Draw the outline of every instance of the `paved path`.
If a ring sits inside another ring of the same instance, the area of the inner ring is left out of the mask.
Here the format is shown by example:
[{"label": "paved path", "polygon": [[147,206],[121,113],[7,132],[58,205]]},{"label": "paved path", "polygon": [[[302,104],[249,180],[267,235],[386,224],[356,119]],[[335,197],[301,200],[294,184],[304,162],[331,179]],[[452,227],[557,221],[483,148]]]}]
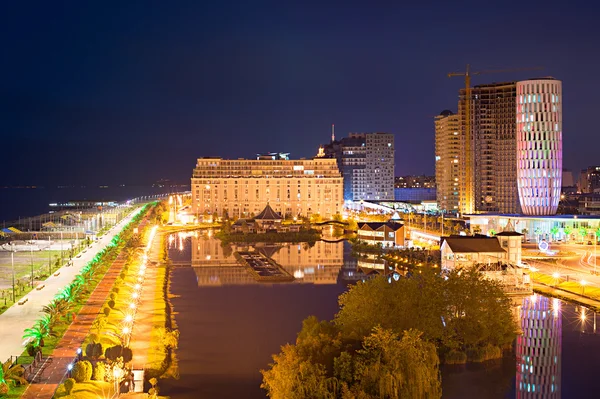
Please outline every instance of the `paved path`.
[{"label": "paved path", "polygon": [[29,385],[22,397],[24,399],[45,398],[50,399],[66,374],[67,366],[72,363],[76,355],[76,349],[82,346],[83,342],[88,334],[94,321],[101,310],[109,295],[111,289],[115,281],[119,275],[125,262],[125,256],[122,252],[113,263],[103,278],[88,299],[88,300],[77,315],[76,320],[72,322],[52,353],[51,358],[51,362],[47,368],[38,377],[36,382]]},{"label": "paved path", "polygon": [[[34,383],[30,384],[21,399],[51,399],[55,391],[65,376],[69,364],[73,362],[77,348],[81,347],[92,326],[93,322],[101,311],[103,306],[108,299],[110,291],[125,264],[126,254],[122,251],[106,273],[77,315],[76,320],[72,322],[52,353],[51,362]],[[147,221],[143,220],[140,226],[141,228]]]},{"label": "paved path", "polygon": [[148,349],[151,344],[151,337],[153,325],[153,318],[160,312],[165,312],[162,307],[158,308],[154,306],[155,297],[157,294],[157,284],[156,277],[160,262],[159,256],[163,233],[158,231],[155,236],[150,250],[148,254],[148,259],[145,278],[142,288],[140,304],[137,310],[130,342],[130,346],[133,353],[132,365],[134,369],[145,369],[148,364]]},{"label": "paved path", "polygon": [[22,345],[22,336],[25,329],[31,327],[41,314],[42,307],[48,304],[63,287],[70,283],[85,265],[102,249],[107,246],[115,235],[133,218],[134,214],[130,214],[106,233],[99,241],[95,243],[79,258],[73,258],[73,266],[68,267],[64,266],[57,271],[61,274],[57,276],[52,275],[45,281],[41,282],[45,287],[40,290],[34,290],[25,296],[29,300],[23,305],[15,304],[0,315],[0,361],[4,361],[10,357],[20,355],[24,349]]}]

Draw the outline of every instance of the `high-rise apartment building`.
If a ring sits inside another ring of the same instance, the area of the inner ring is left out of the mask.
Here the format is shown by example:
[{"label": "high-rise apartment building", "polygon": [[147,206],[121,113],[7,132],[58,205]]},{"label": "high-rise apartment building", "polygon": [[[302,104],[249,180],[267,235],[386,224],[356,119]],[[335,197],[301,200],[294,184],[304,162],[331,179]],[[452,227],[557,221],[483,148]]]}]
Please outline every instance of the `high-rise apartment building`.
[{"label": "high-rise apartment building", "polygon": [[341,211],[343,204],[343,181],[335,159],[320,158],[295,160],[280,159],[276,158],[252,160],[244,159],[230,160],[219,158],[199,158],[191,180],[192,202],[192,212],[198,216],[207,214],[220,216],[239,217],[249,217],[262,211],[267,204],[283,216],[307,216],[318,214],[325,218],[330,218]]},{"label": "high-rise apartment building", "polygon": [[[471,209],[476,213],[523,213],[529,215],[551,215],[556,213],[560,194],[562,174],[562,97],[561,82],[551,77],[525,81],[487,84],[474,86],[470,91],[470,125],[472,175],[467,175],[465,146],[466,142],[465,89],[460,90],[459,102],[458,133],[459,140],[458,171],[459,195],[458,208],[462,214]],[[436,165],[442,150],[438,150],[438,129],[443,129],[444,115],[436,116]],[[443,199],[449,188],[441,188],[442,183],[438,180],[438,200],[444,208]],[[474,200],[473,204],[466,203],[469,198]],[[471,187],[472,193],[466,193]]]},{"label": "high-rise apartment building", "polygon": [[358,201],[363,200],[394,200],[394,178],[395,168],[394,158],[395,152],[394,135],[389,133],[350,133],[348,137],[333,141],[329,144],[324,146],[325,157],[337,159],[340,170],[344,179],[344,200]]},{"label": "high-rise apartment building", "polygon": [[517,127],[517,169],[519,196],[523,213],[527,215],[555,215],[560,199],[562,183],[562,85],[561,81],[551,78],[544,78],[517,82],[517,94],[518,98],[516,123]]},{"label": "high-rise apartment building", "polygon": [[582,170],[580,175],[578,184],[578,188],[581,193],[589,193],[600,192],[600,166],[590,166],[587,168]]},{"label": "high-rise apartment building", "polygon": [[[516,84],[512,82],[479,85],[475,86],[471,89],[471,145],[473,157],[472,163],[473,169],[473,185],[474,213],[519,213],[519,202],[517,184],[516,159]],[[460,94],[459,109],[460,119],[462,123],[460,136],[463,143],[465,139],[464,131],[465,127],[464,118],[465,89],[461,89]],[[462,166],[463,176],[460,183],[465,190],[466,170]]]},{"label": "high-rise apartment building", "polygon": [[460,161],[462,151],[459,134],[460,125],[459,120],[459,115],[455,114],[448,110],[446,110],[435,117],[435,176],[437,188],[436,196],[439,209],[446,212],[455,213],[459,212],[459,192],[461,169]]}]

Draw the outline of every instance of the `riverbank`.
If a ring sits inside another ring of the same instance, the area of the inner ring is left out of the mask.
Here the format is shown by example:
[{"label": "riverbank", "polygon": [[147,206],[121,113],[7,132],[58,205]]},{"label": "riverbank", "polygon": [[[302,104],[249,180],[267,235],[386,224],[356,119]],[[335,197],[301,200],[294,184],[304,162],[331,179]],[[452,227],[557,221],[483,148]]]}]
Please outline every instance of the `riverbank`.
[{"label": "riverbank", "polygon": [[562,279],[556,279],[551,276],[536,272],[531,273],[535,292],[545,295],[560,299],[564,301],[591,308],[596,311],[600,311],[600,288],[583,285],[577,281],[562,281]]}]

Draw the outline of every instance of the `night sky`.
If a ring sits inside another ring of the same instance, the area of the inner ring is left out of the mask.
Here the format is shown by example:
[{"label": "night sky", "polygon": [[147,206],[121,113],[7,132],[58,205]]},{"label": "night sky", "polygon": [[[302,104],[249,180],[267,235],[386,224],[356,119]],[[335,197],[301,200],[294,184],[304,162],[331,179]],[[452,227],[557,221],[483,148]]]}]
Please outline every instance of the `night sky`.
[{"label": "night sky", "polygon": [[253,157],[257,152],[276,151],[290,152],[293,158],[314,156],[320,143],[329,141],[331,124],[336,123],[336,133],[384,131],[396,133],[396,175],[434,173],[433,116],[445,109],[456,110],[458,89],[464,84],[462,78],[447,78],[447,72],[461,70],[470,62],[474,70],[544,66],[544,71],[475,76],[473,84],[522,79],[550,75],[563,80],[564,166],[574,171],[600,161],[598,118],[600,79],[598,6],[574,2],[402,2],[408,5],[389,6],[395,2],[285,1],[207,2],[201,1],[3,2],[0,6],[0,112],[3,167],[0,184],[127,184],[151,182],[163,177],[187,183],[198,156]]}]

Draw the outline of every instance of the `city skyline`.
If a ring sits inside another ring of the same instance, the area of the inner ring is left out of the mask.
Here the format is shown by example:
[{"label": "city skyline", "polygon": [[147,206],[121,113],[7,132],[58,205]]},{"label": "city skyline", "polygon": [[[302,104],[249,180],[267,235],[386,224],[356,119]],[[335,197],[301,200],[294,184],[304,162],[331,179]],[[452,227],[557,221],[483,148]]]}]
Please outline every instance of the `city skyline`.
[{"label": "city skyline", "polygon": [[[12,16],[2,28],[7,62],[1,68],[3,75],[12,77],[1,83],[4,146],[10,173],[4,174],[0,184],[128,184],[145,179],[185,180],[189,167],[198,154],[238,158],[265,151],[289,151],[294,158],[309,157],[330,137],[330,125],[335,122],[339,137],[356,131],[378,131],[394,133],[398,142],[395,159],[397,175],[434,174],[434,135],[430,119],[456,102],[460,79],[448,79],[446,74],[472,64],[474,69],[545,67],[541,72],[502,73],[473,79],[472,85],[529,79],[538,76],[554,76],[565,84],[564,121],[565,167],[574,171],[597,163],[594,152],[593,85],[597,84],[600,62],[594,50],[598,38],[591,12],[575,16],[551,8],[519,3],[519,14],[508,3],[492,12],[487,5],[469,8],[479,32],[473,37],[470,27],[453,22],[463,13],[457,8],[416,6],[381,8],[342,8],[326,3],[316,8],[305,5],[240,5],[233,14],[227,6],[213,4],[206,7],[192,4],[175,9],[168,5],[132,3],[115,7],[79,4],[59,10],[42,3],[37,7],[8,4],[3,14]],[[518,30],[500,33],[493,27],[507,18],[533,32],[554,28],[534,46],[515,47],[511,44],[521,39]],[[26,162],[28,168],[12,167]],[[468,37],[471,46],[461,46]],[[436,62],[429,61],[434,52]]]}]

